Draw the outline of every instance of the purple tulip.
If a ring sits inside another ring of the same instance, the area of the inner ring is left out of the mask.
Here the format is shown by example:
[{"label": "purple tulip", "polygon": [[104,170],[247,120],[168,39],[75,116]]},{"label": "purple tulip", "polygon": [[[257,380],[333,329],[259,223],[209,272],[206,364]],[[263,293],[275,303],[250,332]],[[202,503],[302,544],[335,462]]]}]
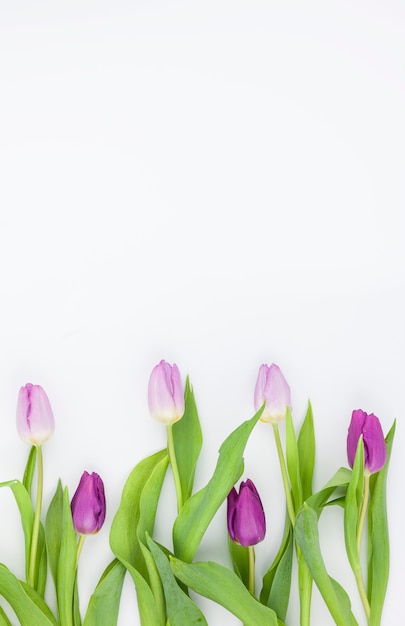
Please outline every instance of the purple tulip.
[{"label": "purple tulip", "polygon": [[171,424],[181,419],[184,413],[184,396],[179,369],[175,364],[171,365],[163,360],[152,370],[149,382],[148,391],[148,400],[150,413],[155,420],[167,424]]},{"label": "purple tulip", "polygon": [[54,421],[54,417],[49,400],[44,390],[41,386],[28,383],[20,389],[17,404],[16,419],[17,431],[22,440],[33,445],[40,445],[52,436],[55,426]]},{"label": "purple tulip", "polygon": [[73,523],[76,532],[84,535],[95,534],[100,530],[104,522],[106,513],[106,505],[103,482],[99,475],[93,471],[92,475],[85,471],[82,476],[78,487],[71,501],[71,507]]},{"label": "purple tulip", "polygon": [[373,414],[368,414],[360,409],[353,411],[350,425],[348,430],[347,445],[347,452],[349,465],[353,468],[359,438],[362,434],[364,445],[364,463],[365,471],[370,474],[376,473],[384,466],[386,459],[386,446],[382,429],[379,419]]},{"label": "purple tulip", "polygon": [[264,539],[266,531],[266,524],[264,510],[258,493],[252,481],[248,478],[247,482],[241,482],[239,495],[234,487],[228,496],[227,503],[227,517],[228,531],[230,536],[233,541],[243,546],[253,546],[260,542]]},{"label": "purple tulip", "polygon": [[279,367],[273,363],[271,366],[264,364],[260,366],[254,394],[254,402],[255,410],[258,411],[265,401],[265,407],[260,419],[264,422],[273,423],[277,423],[285,419],[287,408],[291,408],[291,399],[290,388],[285,379]]}]

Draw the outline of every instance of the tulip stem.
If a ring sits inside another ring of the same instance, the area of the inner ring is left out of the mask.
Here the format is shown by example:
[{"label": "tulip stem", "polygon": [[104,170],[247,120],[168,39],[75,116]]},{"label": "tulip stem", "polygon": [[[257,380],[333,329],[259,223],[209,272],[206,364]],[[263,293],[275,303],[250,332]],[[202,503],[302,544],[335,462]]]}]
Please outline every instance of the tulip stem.
[{"label": "tulip stem", "polygon": [[287,508],[291,523],[294,528],[295,522],[295,515],[294,506],[292,501],[290,484],[289,483],[286,465],[283,451],[278,427],[278,423],[273,423],[273,429],[279,460],[282,476],[286,499]]},{"label": "tulip stem", "polygon": [[43,490],[43,462],[42,449],[41,445],[37,445],[37,485],[36,502],[32,533],[30,551],[29,570],[27,583],[33,588],[35,588],[35,576],[39,533],[42,504]]},{"label": "tulip stem", "polygon": [[255,555],[254,546],[248,546],[249,564],[249,591],[254,597],[255,595]]},{"label": "tulip stem", "polygon": [[79,539],[77,545],[76,568],[77,567],[80,556],[84,544],[85,538],[86,540],[86,535],[80,534]]},{"label": "tulip stem", "polygon": [[175,451],[172,424],[167,424],[168,444],[168,448],[169,458],[172,469],[174,480],[177,498],[177,504],[178,512],[180,512],[183,506],[183,497],[180,478],[177,462]]}]

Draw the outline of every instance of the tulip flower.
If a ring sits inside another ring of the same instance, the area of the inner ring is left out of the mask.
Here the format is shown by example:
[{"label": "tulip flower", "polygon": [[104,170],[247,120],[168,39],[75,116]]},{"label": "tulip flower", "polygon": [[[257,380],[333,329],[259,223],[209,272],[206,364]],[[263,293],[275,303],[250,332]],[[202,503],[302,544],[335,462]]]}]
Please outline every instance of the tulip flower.
[{"label": "tulip flower", "polygon": [[104,522],[106,513],[106,505],[103,482],[99,475],[93,471],[92,475],[85,471],[82,476],[78,487],[71,501],[71,507],[73,523],[76,532],[83,535],[95,534],[100,530]]},{"label": "tulip flower", "polygon": [[179,369],[175,364],[171,365],[163,360],[152,370],[149,382],[148,393],[149,410],[153,418],[158,421],[170,425],[182,418],[184,412],[184,396]]},{"label": "tulip flower", "polygon": [[228,495],[227,504],[227,517],[228,531],[230,536],[233,541],[243,546],[254,546],[265,538],[266,526],[265,516],[260,497],[252,481],[249,478],[246,482],[242,482],[240,486],[239,495],[234,487]]},{"label": "tulip flower", "polygon": [[386,459],[386,446],[382,429],[379,419],[373,414],[368,414],[360,409],[353,411],[347,438],[347,451],[349,466],[353,467],[355,457],[359,438],[362,434],[364,446],[364,464],[365,472],[369,474],[373,474],[381,470],[385,463]]},{"label": "tulip flower", "polygon": [[290,389],[279,367],[273,363],[271,366],[264,364],[260,366],[254,394],[254,400],[255,410],[258,411],[265,401],[265,407],[260,419],[264,422],[271,423],[277,423],[285,419],[287,408],[291,408],[291,404]]},{"label": "tulip flower", "polygon": [[27,383],[19,392],[16,415],[17,430],[22,440],[35,446],[39,446],[52,436],[54,429],[54,417],[49,400],[44,390],[41,386]]}]

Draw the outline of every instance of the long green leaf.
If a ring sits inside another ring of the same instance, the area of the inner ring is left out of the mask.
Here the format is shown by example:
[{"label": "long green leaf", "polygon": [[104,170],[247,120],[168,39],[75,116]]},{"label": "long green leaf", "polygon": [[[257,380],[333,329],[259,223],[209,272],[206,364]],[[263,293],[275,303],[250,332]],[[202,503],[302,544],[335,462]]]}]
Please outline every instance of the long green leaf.
[{"label": "long green leaf", "polygon": [[386,486],[388,470],[396,424],[395,420],[386,438],[387,454],[387,460],[384,467],[370,478],[370,502],[368,520],[368,533],[369,537],[368,554],[368,594],[370,605],[370,626],[379,626],[388,582],[390,561],[389,552],[389,540],[386,501]]},{"label": "long green leaf", "polygon": [[34,512],[32,502],[29,493],[21,482],[17,480],[13,480],[1,483],[0,482],[0,487],[9,487],[12,491],[16,501],[19,511],[24,535],[25,545],[25,556],[26,576],[28,579],[30,553],[32,533],[34,518]]},{"label": "long green leaf", "polygon": [[45,531],[47,548],[49,565],[55,586],[57,585],[57,578],[61,544],[63,510],[63,491],[60,479],[59,479],[55,493],[48,508],[45,523]]},{"label": "long green leaf", "polygon": [[[286,517],[283,537],[278,551],[270,567],[265,574],[263,578],[263,584],[260,596],[261,603],[275,610],[277,614],[281,619],[285,619],[285,612],[288,605],[291,581],[291,572],[293,545],[293,532],[288,513]],[[280,567],[280,572],[275,581],[279,567]],[[276,585],[272,594],[273,584]]]},{"label": "long green leaf", "polygon": [[364,455],[364,446],[362,437],[359,437],[355,459],[353,466],[352,476],[347,489],[344,510],[344,531],[346,550],[350,565],[356,577],[361,574],[360,554],[357,545],[357,535],[359,516],[363,495]]},{"label": "long green leaf", "polygon": [[296,519],[295,530],[296,540],[302,552],[311,574],[335,622],[339,626],[350,626],[358,625],[351,611],[350,599],[346,593],[340,585],[328,575],[322,556],[320,548],[318,530],[318,517],[316,512],[311,507],[304,503]]},{"label": "long green leaf", "polygon": [[102,575],[98,584],[90,599],[84,621],[82,626],[116,626],[118,617],[122,588],[126,570],[125,566],[117,559],[114,559],[106,569]]},{"label": "long green leaf", "polygon": [[55,620],[51,620],[48,616],[48,612],[44,613],[39,607],[36,601],[33,600],[24,588],[23,584],[21,584],[11,571],[2,564],[0,564],[0,593],[7,601],[11,606],[18,618],[20,626],[55,626]]},{"label": "long green leaf", "polygon": [[233,569],[236,574],[247,588],[249,587],[249,574],[250,570],[249,563],[249,551],[248,547],[243,546],[232,541],[228,535],[228,546],[232,562]]},{"label": "long green leaf", "polygon": [[240,477],[243,471],[243,454],[248,439],[264,408],[263,406],[251,419],[245,422],[232,432],[220,447],[218,461],[212,477],[205,487],[188,499],[175,521],[173,529],[174,554],[185,561],[191,561],[210,522],[236,482]]},{"label": "long green leaf", "polygon": [[12,626],[12,625],[5,612],[3,608],[1,606],[0,609],[0,626]]},{"label": "long green leaf", "polygon": [[297,443],[298,447],[299,463],[299,469],[302,488],[302,493],[304,502],[312,493],[312,483],[315,458],[315,442],[313,416],[311,403],[309,401],[305,418],[300,430]]},{"label": "long green leaf", "polygon": [[256,626],[260,625],[273,626],[278,626],[279,623],[275,612],[259,602],[251,595],[237,575],[229,569],[217,563],[211,562],[189,563],[173,558],[170,563],[174,575],[189,587],[199,594],[212,600],[225,608],[241,620],[245,626]]},{"label": "long green leaf", "polygon": [[149,585],[137,570],[128,562],[120,558],[121,561],[131,576],[134,582],[137,596],[138,609],[140,618],[140,622],[142,626],[165,626],[166,622],[166,618],[162,621],[159,609],[158,608],[152,591]]},{"label": "long green leaf", "polygon": [[185,392],[185,411],[181,420],[173,424],[173,433],[175,453],[179,472],[183,503],[191,496],[194,480],[196,464],[202,447],[202,433],[193,391],[187,377]]},{"label": "long green leaf", "polygon": [[195,603],[189,598],[179,586],[173,574],[166,556],[154,541],[149,536],[146,541],[156,563],[159,571],[165,593],[167,607],[168,619],[170,626],[182,626],[207,625],[207,621],[202,613]]},{"label": "long green leaf", "polygon": [[27,491],[31,498],[32,483],[35,470],[37,453],[37,447],[35,445],[31,446],[31,447],[23,477],[23,484]]},{"label": "long green leaf", "polygon": [[288,472],[291,486],[295,512],[298,511],[302,503],[302,488],[299,467],[298,447],[296,438],[290,409],[287,406],[286,419],[286,456]]},{"label": "long green leaf", "polygon": [[73,615],[76,573],[77,546],[76,535],[74,530],[67,487],[65,488],[63,494],[62,524],[61,531],[61,538],[59,559],[57,573],[57,582],[56,586],[59,617],[61,626],[73,626]]}]

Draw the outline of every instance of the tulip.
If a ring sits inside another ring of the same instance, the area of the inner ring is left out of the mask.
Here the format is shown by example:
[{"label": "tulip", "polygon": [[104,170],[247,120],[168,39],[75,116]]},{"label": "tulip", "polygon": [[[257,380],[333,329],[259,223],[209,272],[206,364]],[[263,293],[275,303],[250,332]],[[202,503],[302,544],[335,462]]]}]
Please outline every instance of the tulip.
[{"label": "tulip", "polygon": [[230,536],[233,541],[243,546],[253,546],[265,539],[266,525],[264,510],[258,493],[252,481],[248,478],[247,482],[241,482],[239,495],[234,487],[228,495],[227,504],[227,517],[228,531]]},{"label": "tulip", "polygon": [[27,383],[19,392],[16,415],[17,430],[22,440],[35,446],[39,446],[52,436],[54,429],[54,417],[49,400],[44,390],[41,386]]},{"label": "tulip", "polygon": [[171,365],[163,360],[152,370],[149,382],[148,391],[148,400],[150,413],[155,420],[170,425],[182,418],[184,412],[184,396],[179,369],[175,364]]},{"label": "tulip", "polygon": [[95,534],[100,530],[104,522],[106,513],[106,505],[103,482],[99,475],[93,471],[92,475],[85,471],[82,476],[78,487],[71,501],[71,507],[73,523],[76,532],[84,535]]},{"label": "tulip", "polygon": [[275,424],[285,419],[287,408],[291,408],[291,402],[290,389],[279,367],[273,363],[271,366],[264,364],[260,366],[254,394],[254,400],[255,410],[258,411],[265,401],[265,407],[260,419],[264,422]]},{"label": "tulip", "polygon": [[359,438],[362,434],[364,446],[364,466],[366,474],[373,474],[379,471],[384,465],[386,461],[386,446],[382,429],[379,419],[373,414],[368,414],[360,409],[353,411],[347,438],[347,452],[349,465],[353,468]]}]

